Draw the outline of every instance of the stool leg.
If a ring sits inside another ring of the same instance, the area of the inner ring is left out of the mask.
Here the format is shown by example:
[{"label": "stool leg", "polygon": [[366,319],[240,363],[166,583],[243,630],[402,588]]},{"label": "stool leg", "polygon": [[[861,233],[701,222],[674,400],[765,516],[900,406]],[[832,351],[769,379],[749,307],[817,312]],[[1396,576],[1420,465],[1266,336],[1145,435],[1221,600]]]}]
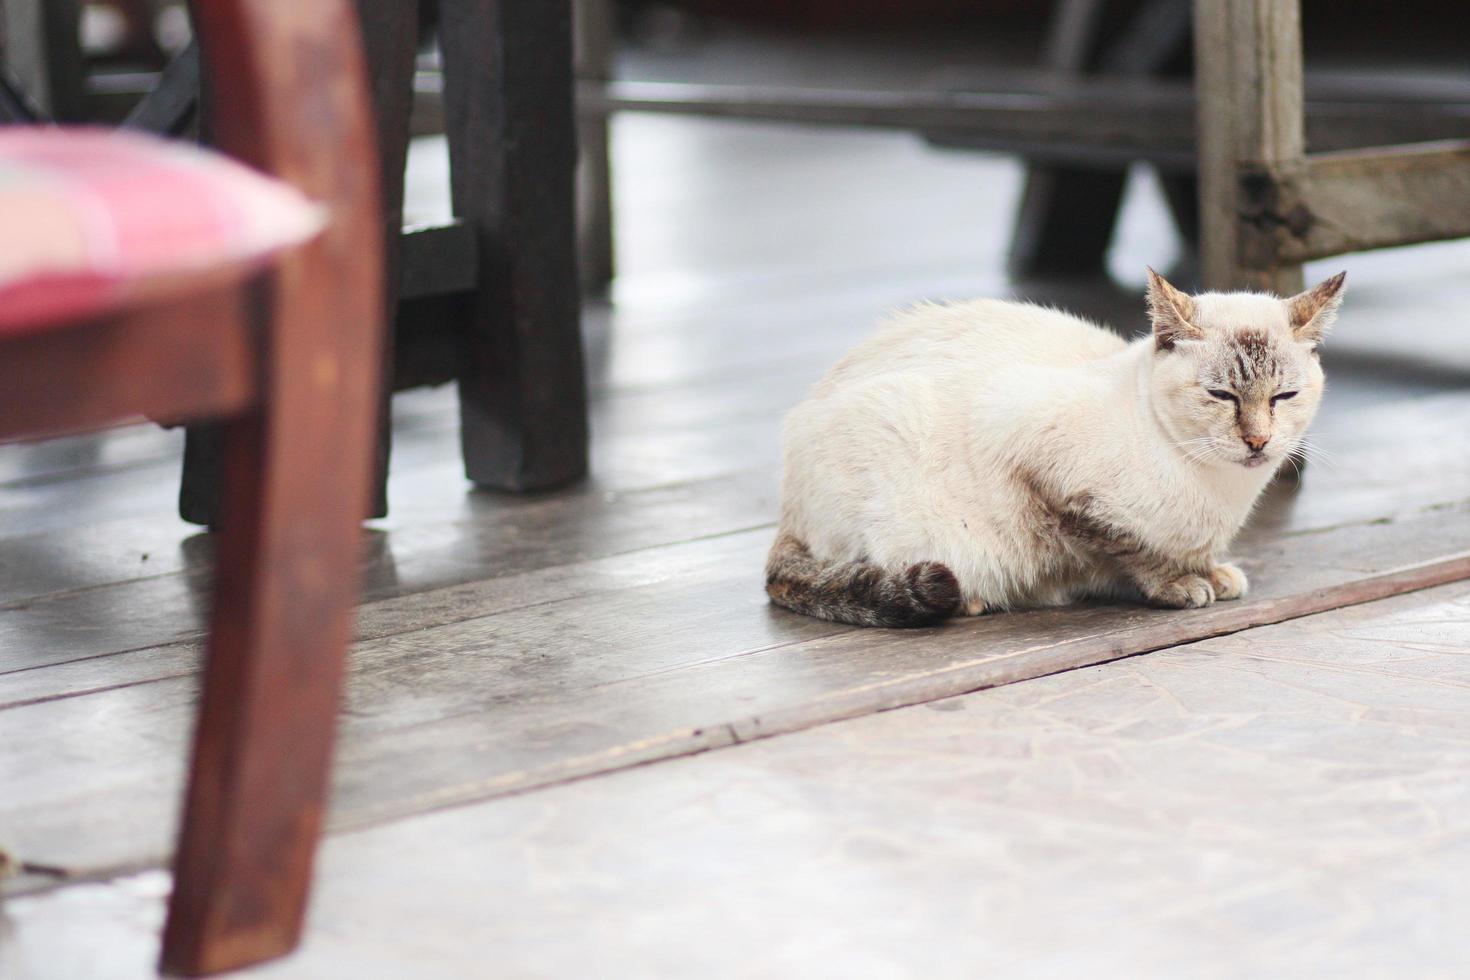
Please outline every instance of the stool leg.
[{"label": "stool leg", "polygon": [[402,237],[406,166],[410,137],[414,68],[419,41],[419,9],[414,0],[396,0],[386,3],[375,0],[356,0],[368,68],[380,164],[380,195],[384,225],[383,250],[384,254],[383,303],[390,328],[385,337],[383,379],[378,408],[379,430],[376,450],[374,496],[370,516],[378,519],[388,514],[387,487],[391,449],[391,409],[396,345],[391,327],[398,309],[402,270]]},{"label": "stool leg", "polygon": [[1270,235],[1249,224],[1245,182],[1256,175],[1272,181],[1302,165],[1305,153],[1302,62],[1299,0],[1195,0],[1195,41],[1202,269],[1205,288],[1217,290],[1251,288],[1291,295],[1302,289],[1301,268],[1276,261]]},{"label": "stool leg", "polygon": [[[1250,224],[1247,179],[1271,183],[1303,165],[1305,154],[1303,71],[1299,0],[1195,0],[1195,49],[1198,136],[1202,279],[1207,290],[1261,289],[1289,297],[1304,288],[1301,265],[1278,261],[1271,232]],[[1278,479],[1294,480],[1306,463],[1303,458],[1278,469]]]},{"label": "stool leg", "polygon": [[584,476],[587,466],[587,415],[580,332],[574,196],[575,132],[572,92],[571,0],[513,3],[500,0],[441,0],[441,43],[444,61],[444,95],[454,211],[478,235],[479,259],[477,287],[464,337],[465,355],[460,381],[462,440],[467,476],[478,485],[518,491],[548,488]]},{"label": "stool leg", "polygon": [[[1101,170],[1028,161],[1025,181],[1013,231],[1009,260],[1010,272],[1017,277],[1090,275],[1102,272],[1125,187],[1126,169]],[[1044,67],[1059,74],[1080,76],[1096,68],[1104,47],[1103,22],[1108,0],[1059,0],[1053,6],[1043,58]]]},{"label": "stool leg", "polygon": [[[382,301],[390,322],[398,304],[402,262],[401,235],[414,65],[418,36],[418,8],[411,2],[380,3],[376,0],[358,0],[364,51],[368,65],[380,167],[380,196],[384,226]],[[188,426],[178,509],[182,520],[215,528],[219,521],[221,449],[216,425],[205,424]],[[379,423],[374,459],[374,492],[369,517],[379,518],[388,515],[387,486],[391,440],[390,424],[394,346],[391,335],[384,338],[382,376],[384,382],[377,405],[372,409]]]}]

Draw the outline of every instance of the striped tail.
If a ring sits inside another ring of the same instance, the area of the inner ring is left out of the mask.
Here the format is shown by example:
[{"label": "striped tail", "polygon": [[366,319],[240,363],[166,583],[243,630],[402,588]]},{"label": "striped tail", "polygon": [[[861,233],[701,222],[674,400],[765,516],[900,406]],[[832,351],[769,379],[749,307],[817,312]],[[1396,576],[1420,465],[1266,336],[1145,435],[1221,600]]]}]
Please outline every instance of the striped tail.
[{"label": "striped tail", "polygon": [[782,531],[772,547],[767,562],[767,593],[774,604],[821,619],[875,627],[920,627],[936,624],[956,614],[962,602],[957,578],[946,565],[936,562],[919,562],[895,573],[867,561],[838,562],[815,559],[804,543]]}]

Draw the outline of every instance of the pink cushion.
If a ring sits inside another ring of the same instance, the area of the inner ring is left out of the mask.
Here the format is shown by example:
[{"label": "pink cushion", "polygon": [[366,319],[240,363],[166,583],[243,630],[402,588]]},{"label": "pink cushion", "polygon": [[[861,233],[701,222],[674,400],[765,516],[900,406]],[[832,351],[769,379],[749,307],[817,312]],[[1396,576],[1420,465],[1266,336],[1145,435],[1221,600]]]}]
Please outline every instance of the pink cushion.
[{"label": "pink cushion", "polygon": [[0,127],[0,335],[42,329],[183,289],[210,276],[241,275],[260,267],[282,249],[310,239],[324,226],[324,212],[290,187],[215,153],[146,136],[93,128]]}]

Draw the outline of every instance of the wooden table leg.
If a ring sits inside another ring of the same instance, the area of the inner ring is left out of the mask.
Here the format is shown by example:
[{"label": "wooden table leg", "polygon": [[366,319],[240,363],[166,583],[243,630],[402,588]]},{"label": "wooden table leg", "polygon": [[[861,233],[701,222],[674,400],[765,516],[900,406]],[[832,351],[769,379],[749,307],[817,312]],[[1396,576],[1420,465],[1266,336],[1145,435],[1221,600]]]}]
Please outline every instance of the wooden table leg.
[{"label": "wooden table leg", "polygon": [[[1101,272],[1123,195],[1127,171],[1090,169],[1053,164],[1029,163],[1012,237],[1009,261],[1012,272],[1021,277],[1089,274]],[[1061,74],[1077,74],[1095,67],[1103,47],[1102,22],[1108,0],[1055,0],[1043,60],[1046,67]]]},{"label": "wooden table leg", "polygon": [[[1125,190],[1127,171],[1030,163],[1014,230],[1010,258],[1011,271],[1018,276],[1085,275],[1102,273]],[[1120,3],[1115,0],[1057,0],[1043,60],[1047,67],[1060,74],[1084,75],[1093,73],[1138,77],[1181,74],[1187,71],[1190,40],[1189,0],[1145,0],[1139,3]],[[1186,250],[1193,250],[1198,237],[1197,190],[1192,176],[1169,173],[1162,177],[1164,192]],[[1107,31],[1105,21],[1128,15],[1121,28]]]},{"label": "wooden table leg", "polygon": [[[605,294],[613,278],[615,269],[615,247],[612,220],[612,189],[608,115],[600,114],[595,116],[579,116],[577,121],[579,152],[577,193],[580,272],[584,291],[593,295]],[[576,0],[574,9],[576,77],[580,83],[602,84],[611,79],[614,49],[613,14],[611,0]]]},{"label": "wooden table leg", "polygon": [[584,476],[587,466],[587,416],[580,329],[574,205],[575,130],[572,90],[572,29],[570,0],[441,0],[441,39],[444,61],[444,99],[452,165],[454,212],[476,230],[480,257],[478,284],[466,333],[465,365],[460,380],[462,439],[467,477],[481,486],[518,491],[549,488]]},{"label": "wooden table leg", "polygon": [[[1301,266],[1256,258],[1248,266],[1244,244],[1251,235],[1246,225],[1245,184],[1253,170],[1278,175],[1303,166],[1305,153],[1301,32],[1298,0],[1195,0],[1195,42],[1200,190],[1201,254],[1204,285],[1211,289],[1255,288],[1290,296],[1302,288]],[[1255,249],[1270,248],[1270,235],[1256,235],[1250,245]]]},{"label": "wooden table leg", "polygon": [[[357,0],[364,46],[369,68],[380,155],[385,238],[384,311],[396,311],[400,283],[402,215],[412,93],[412,80],[419,30],[418,10],[414,0]],[[189,522],[213,527],[218,525],[221,445],[218,425],[191,425],[187,431],[179,505],[180,517]],[[391,442],[392,348],[391,333],[384,345],[383,387],[376,412],[378,420],[374,498],[369,517],[385,517],[388,511],[387,488]]]},{"label": "wooden table leg", "polygon": [[[357,0],[378,135],[378,150],[381,163],[381,195],[384,217],[384,309],[388,324],[394,323],[402,279],[402,237],[405,176],[413,99],[413,75],[419,40],[420,22],[417,0]],[[391,401],[393,389],[395,347],[391,328],[384,343],[383,386],[379,397],[375,487],[371,517],[384,517],[388,512],[387,486],[391,448]]]}]

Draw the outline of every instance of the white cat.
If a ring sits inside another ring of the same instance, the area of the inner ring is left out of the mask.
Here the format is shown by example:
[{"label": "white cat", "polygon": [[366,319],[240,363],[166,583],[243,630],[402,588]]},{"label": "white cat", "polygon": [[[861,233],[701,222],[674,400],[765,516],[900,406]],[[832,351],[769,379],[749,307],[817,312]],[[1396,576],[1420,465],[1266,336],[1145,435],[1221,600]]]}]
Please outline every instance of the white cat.
[{"label": "white cat", "polygon": [[1300,442],[1319,405],[1325,381],[1316,350],[1342,302],[1343,273],[1289,300],[1253,293],[1183,294],[1149,269],[1148,299],[1153,332],[1131,343],[1078,317],[1028,304],[988,300],[948,305],[926,304],[899,315],[838,363],[786,420],[781,523],[767,566],[767,591],[774,603],[820,618],[874,626],[927,626],[955,614],[1066,603],[1082,596],[1129,595],[1165,607],[1196,607],[1245,594],[1246,577],[1222,555],[1275,471]]}]

